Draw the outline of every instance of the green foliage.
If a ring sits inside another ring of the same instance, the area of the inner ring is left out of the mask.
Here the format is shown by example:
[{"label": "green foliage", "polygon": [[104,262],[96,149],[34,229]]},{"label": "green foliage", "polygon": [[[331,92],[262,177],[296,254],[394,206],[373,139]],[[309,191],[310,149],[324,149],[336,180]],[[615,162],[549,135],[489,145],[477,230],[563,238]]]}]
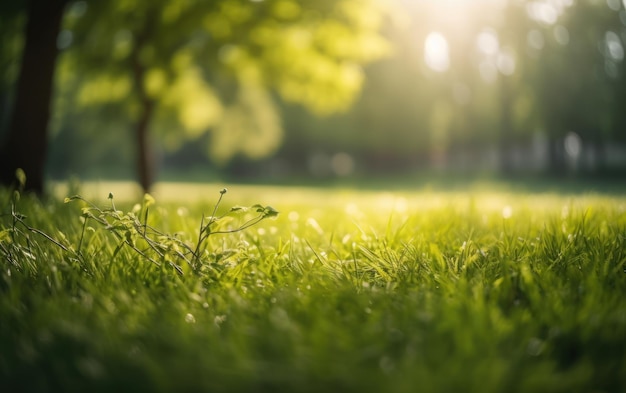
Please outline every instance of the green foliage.
[{"label": "green foliage", "polygon": [[[538,391],[619,391],[626,382],[625,331],[626,203],[623,197],[476,192],[470,194],[427,192],[375,193],[285,188],[247,188],[231,192],[237,203],[252,207],[225,209],[206,202],[207,188],[195,188],[196,199],[182,204],[180,185],[170,189],[178,198],[161,206],[148,196],[137,206],[122,200],[103,209],[76,197],[66,204],[52,200],[43,203],[24,194],[18,201],[5,190],[0,196],[10,212],[0,218],[0,346],[0,374],[2,383],[29,391],[120,391],[409,391],[533,392]],[[248,203],[259,197],[272,199],[284,214],[238,233],[258,218],[275,217],[275,209]],[[182,275],[167,262],[180,264]],[[206,206],[212,206],[211,215],[204,217]],[[200,228],[194,217],[202,215]]]},{"label": "green foliage", "polygon": [[278,148],[282,135],[282,124],[272,95],[275,91],[285,100],[303,105],[320,115],[347,109],[361,88],[363,76],[361,65],[380,58],[388,52],[387,43],[379,33],[384,16],[375,0],[345,0],[334,2],[275,0],[263,1],[233,0],[211,1],[136,1],[116,0],[104,2],[75,2],[69,9],[63,27],[73,38],[61,57],[57,78],[59,87],[57,105],[59,120],[56,129],[89,130],[81,125],[98,123],[97,133],[104,133],[99,119],[112,111],[117,121],[110,123],[110,133],[120,134],[120,123],[133,124],[149,102],[154,107],[152,129],[165,150],[177,150],[186,140],[195,140],[209,132],[212,137],[206,150],[215,161],[225,162],[238,153],[255,158],[269,155]]}]

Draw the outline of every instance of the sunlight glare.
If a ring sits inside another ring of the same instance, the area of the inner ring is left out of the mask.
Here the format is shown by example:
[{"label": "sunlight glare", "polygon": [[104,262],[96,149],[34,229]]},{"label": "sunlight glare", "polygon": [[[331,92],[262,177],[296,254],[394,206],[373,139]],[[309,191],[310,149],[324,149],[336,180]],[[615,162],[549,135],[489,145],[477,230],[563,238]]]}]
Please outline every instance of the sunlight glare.
[{"label": "sunlight glare", "polygon": [[424,59],[427,66],[436,72],[443,72],[447,71],[450,65],[449,54],[449,48],[447,40],[441,33],[435,32],[430,32],[426,38],[424,49]]}]

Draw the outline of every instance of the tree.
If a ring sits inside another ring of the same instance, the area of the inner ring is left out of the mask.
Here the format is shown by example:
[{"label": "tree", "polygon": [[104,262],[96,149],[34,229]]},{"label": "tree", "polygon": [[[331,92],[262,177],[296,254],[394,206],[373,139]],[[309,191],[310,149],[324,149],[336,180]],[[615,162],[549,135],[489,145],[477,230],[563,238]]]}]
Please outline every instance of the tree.
[{"label": "tree", "polygon": [[43,192],[44,165],[47,141],[47,130],[55,64],[57,55],[56,38],[59,32],[66,0],[31,0],[28,5],[25,41],[12,112],[10,117],[8,134],[0,149],[0,184],[11,184],[15,182],[15,173],[17,168],[22,168],[28,175],[27,189],[39,193]]},{"label": "tree", "polygon": [[[542,63],[535,82],[540,99],[539,107],[550,141],[550,170],[558,175],[566,169],[566,152],[562,145],[567,132],[574,132],[582,138],[586,148],[596,146],[600,162],[603,158],[602,146],[609,137],[614,139],[619,136],[613,125],[619,118],[624,103],[614,96],[619,90],[620,78],[618,71],[619,64],[623,59],[623,45],[615,32],[623,28],[618,12],[608,6],[609,2],[581,1],[566,10],[559,19],[558,24],[547,26],[553,31],[547,30],[554,38],[546,41]],[[607,38],[613,34],[618,42],[612,43],[621,47],[621,58],[613,58],[607,44]],[[611,112],[615,104],[620,107],[618,112]]]},{"label": "tree", "polygon": [[148,190],[154,178],[149,137],[157,137],[164,147],[175,149],[186,139],[198,140],[209,131],[211,136],[207,150],[216,161],[225,161],[236,154],[260,156],[276,149],[280,142],[281,125],[273,95],[278,94],[284,100],[301,104],[320,115],[348,108],[361,86],[363,77],[360,65],[382,57],[387,51],[387,43],[378,33],[384,16],[383,9],[373,0],[310,1],[272,0],[261,1],[235,0],[208,1],[132,0],[113,0],[105,2],[80,3],[81,10],[68,11],[65,27],[75,37],[62,56],[59,76],[59,111],[65,113],[106,110],[134,125],[126,129],[134,134],[137,149],[139,181],[144,190]]}]

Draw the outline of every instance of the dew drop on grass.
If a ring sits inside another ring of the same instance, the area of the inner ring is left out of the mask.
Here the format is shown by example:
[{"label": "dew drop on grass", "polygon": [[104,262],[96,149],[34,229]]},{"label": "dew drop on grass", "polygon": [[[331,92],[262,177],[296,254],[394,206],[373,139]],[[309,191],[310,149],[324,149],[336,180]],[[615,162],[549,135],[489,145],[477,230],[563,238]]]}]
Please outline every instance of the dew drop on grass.
[{"label": "dew drop on grass", "polygon": [[195,323],[196,321],[195,317],[190,313],[187,313],[185,317],[185,322],[190,323]]}]

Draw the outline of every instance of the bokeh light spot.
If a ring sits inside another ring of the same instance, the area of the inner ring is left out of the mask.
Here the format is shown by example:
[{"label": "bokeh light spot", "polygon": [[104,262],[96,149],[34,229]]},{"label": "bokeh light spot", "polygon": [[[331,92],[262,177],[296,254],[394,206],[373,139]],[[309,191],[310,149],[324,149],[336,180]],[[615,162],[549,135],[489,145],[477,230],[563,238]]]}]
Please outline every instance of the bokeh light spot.
[{"label": "bokeh light spot", "polygon": [[494,55],[498,53],[499,47],[499,41],[496,32],[490,29],[486,29],[478,34],[476,41],[479,50],[483,53],[489,55]]},{"label": "bokeh light spot", "polygon": [[355,165],[353,158],[349,154],[345,153],[337,153],[332,157],[331,162],[331,166],[335,174],[339,176],[346,176],[352,174]]},{"label": "bokeh light spot", "polygon": [[432,32],[426,37],[424,51],[424,58],[426,65],[434,71],[439,72],[443,72],[447,71],[450,65],[449,56],[449,48],[447,40],[441,33],[436,32]]},{"label": "bokeh light spot", "polygon": [[619,76],[619,69],[617,65],[613,60],[607,59],[605,62],[604,66],[605,72],[610,78],[615,79]]},{"label": "bokeh light spot", "polygon": [[526,4],[526,10],[530,18],[542,23],[550,25],[555,24],[558,18],[558,12],[556,6],[551,2],[533,1]]},{"label": "bokeh light spot", "polygon": [[615,32],[611,31],[607,31],[605,35],[606,48],[607,54],[610,57],[614,60],[619,61],[623,60],[624,56],[624,49],[621,41],[619,36]]},{"label": "bokeh light spot", "polygon": [[568,44],[570,40],[570,35],[568,30],[565,26],[561,25],[557,25],[556,27],[555,25],[554,31],[553,31],[556,42],[564,46]]},{"label": "bokeh light spot", "polygon": [[607,6],[614,11],[619,11],[621,7],[620,0],[606,0]]},{"label": "bokeh light spot", "polygon": [[580,137],[577,133],[573,132],[569,132],[566,136],[564,140],[564,146],[565,150],[569,157],[576,159],[578,158],[581,152],[582,148],[582,141]]},{"label": "bokeh light spot", "polygon": [[545,40],[543,34],[538,30],[534,29],[530,31],[529,31],[527,35],[527,42],[529,46],[537,50],[541,50],[544,46],[545,44]]},{"label": "bokeh light spot", "polygon": [[515,56],[514,51],[508,48],[503,48],[501,52],[497,56],[496,64],[498,69],[502,74],[507,76],[511,75],[515,72],[516,64]]},{"label": "bokeh light spot", "polygon": [[69,48],[73,41],[73,35],[72,31],[66,29],[61,31],[57,37],[57,47],[59,50],[63,50]]},{"label": "bokeh light spot", "polygon": [[293,222],[297,222],[298,221],[300,217],[299,213],[295,211],[292,211],[288,213],[288,217],[289,221]]}]

